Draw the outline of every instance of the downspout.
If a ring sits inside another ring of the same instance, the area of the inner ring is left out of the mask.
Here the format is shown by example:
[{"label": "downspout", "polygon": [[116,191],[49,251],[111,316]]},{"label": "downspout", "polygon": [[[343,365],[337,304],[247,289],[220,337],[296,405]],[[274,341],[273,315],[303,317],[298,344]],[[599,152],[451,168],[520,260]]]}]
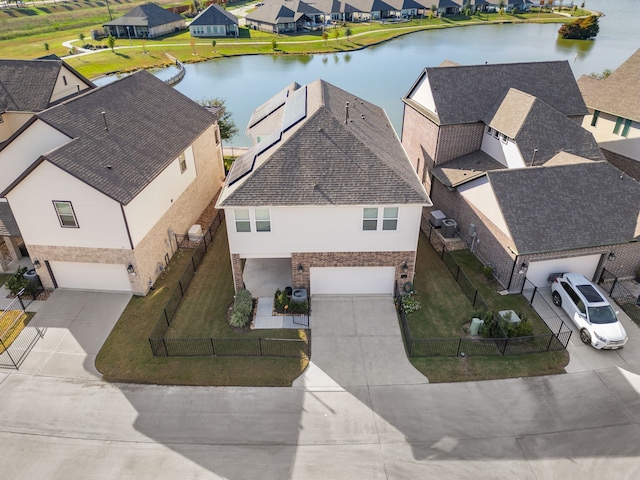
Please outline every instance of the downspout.
[{"label": "downspout", "polygon": [[516,266],[517,266],[519,255],[516,255],[512,268],[510,277],[508,285],[506,289],[508,291],[509,291],[512,281]]}]

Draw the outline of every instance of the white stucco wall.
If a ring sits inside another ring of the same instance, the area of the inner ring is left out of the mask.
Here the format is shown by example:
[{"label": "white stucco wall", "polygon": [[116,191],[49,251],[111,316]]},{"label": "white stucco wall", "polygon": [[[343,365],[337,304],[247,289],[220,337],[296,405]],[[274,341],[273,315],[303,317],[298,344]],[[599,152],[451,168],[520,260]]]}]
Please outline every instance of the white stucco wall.
[{"label": "white stucco wall", "polygon": [[70,141],[70,138],[39,120],[38,120],[31,125],[18,137],[3,149],[0,153],[0,191],[4,190],[43,154]]},{"label": "white stucco wall", "polygon": [[506,142],[502,140],[501,133],[497,139],[493,134],[488,134],[485,126],[485,131],[482,138],[481,150],[486,153],[506,167],[509,168],[521,168],[526,166],[518,147],[512,139],[507,138]]},{"label": "white stucco wall", "polygon": [[[130,246],[120,204],[87,185],[45,160],[11,191],[7,196],[22,235],[27,245],[47,245],[104,248],[130,249]],[[62,228],[52,201],[71,201],[79,228]]]},{"label": "white stucco wall", "polygon": [[254,210],[251,208],[252,232],[236,232],[234,212],[232,208],[225,209],[231,254],[237,253],[244,258],[282,258],[291,256],[291,253],[332,252],[410,251],[416,249],[419,231],[422,207],[418,205],[399,205],[397,230],[382,231],[382,206],[377,206],[379,210],[378,231],[363,231],[363,206],[325,207],[270,207],[271,232],[255,232]]},{"label": "white stucco wall", "polygon": [[617,118],[616,116],[601,112],[598,119],[595,127],[591,125],[593,117],[593,111],[590,111],[590,115],[586,115],[581,126],[593,134],[600,147],[618,154],[640,161],[640,123],[636,122],[632,122],[627,138],[621,135],[625,124],[621,125],[618,135],[613,133]]},{"label": "white stucco wall", "polygon": [[437,114],[437,112],[435,104],[429,83],[428,76],[425,74],[408,97],[412,99],[427,109]]},{"label": "white stucco wall", "polygon": [[[51,102],[54,102],[62,98],[75,94],[79,91],[89,90],[89,85],[80,79],[77,75],[63,66],[60,70],[51,98]],[[64,84],[66,79],[66,85]]]},{"label": "white stucco wall", "polygon": [[167,168],[124,208],[132,240],[135,247],[166,212],[174,201],[180,196],[195,179],[197,175],[192,147],[184,151],[187,168],[181,175],[179,161],[177,157],[172,164]]},{"label": "white stucco wall", "polygon": [[505,221],[490,184],[486,176],[459,186],[458,191],[465,200],[484,215],[506,235],[511,238]]}]

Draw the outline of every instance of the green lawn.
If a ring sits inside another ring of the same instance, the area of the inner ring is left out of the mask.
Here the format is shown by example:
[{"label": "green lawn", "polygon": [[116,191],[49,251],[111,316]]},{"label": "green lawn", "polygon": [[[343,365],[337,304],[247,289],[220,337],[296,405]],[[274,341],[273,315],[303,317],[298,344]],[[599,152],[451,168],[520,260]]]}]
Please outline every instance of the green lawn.
[{"label": "green lawn", "polygon": [[[293,380],[299,376],[309,362],[305,359],[254,357],[153,357],[148,339],[163,309],[190,259],[188,252],[177,252],[165,271],[157,281],[154,290],[144,297],[133,297],[96,358],[96,366],[106,381],[161,384],[165,385],[260,386],[290,386]],[[215,240],[216,247],[209,250],[217,260],[205,260],[196,275],[206,278],[219,292],[209,293],[207,302],[210,308],[224,309],[231,301],[233,293],[228,246],[226,242],[226,228],[222,225]],[[189,303],[199,303],[198,299],[191,298]],[[216,271],[207,271],[215,266]]]},{"label": "green lawn", "polygon": [[4,285],[13,275],[14,274],[8,273],[0,273],[0,286]]},{"label": "green lawn", "polygon": [[[472,318],[473,309],[467,297],[461,290],[438,255],[430,245],[425,235],[421,233],[419,240],[414,282],[416,296],[422,305],[421,309],[407,316],[413,338],[455,338],[465,335],[461,326]],[[564,368],[570,359],[566,350],[556,352],[548,352],[528,355],[485,357],[481,356],[449,358],[437,357],[421,358],[411,357],[410,361],[417,369],[427,376],[431,383],[485,380],[490,379],[522,377],[564,373]],[[525,298],[519,295],[499,295],[500,285],[484,276],[483,266],[469,250],[452,251],[454,257],[484,298],[490,308],[494,311],[511,309],[525,314],[532,322],[535,333],[549,333],[548,329],[529,305]]]}]

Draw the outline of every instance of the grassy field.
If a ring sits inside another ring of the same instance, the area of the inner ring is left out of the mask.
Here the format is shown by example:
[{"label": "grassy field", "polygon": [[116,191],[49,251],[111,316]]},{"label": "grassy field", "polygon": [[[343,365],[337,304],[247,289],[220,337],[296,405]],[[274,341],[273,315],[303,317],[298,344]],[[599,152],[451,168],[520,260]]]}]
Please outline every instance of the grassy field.
[{"label": "grassy field", "polygon": [[[419,18],[403,23],[355,23],[348,25],[353,34],[346,36],[346,27],[329,28],[328,39],[324,40],[320,31],[288,35],[277,35],[241,28],[238,39],[217,38],[215,49],[209,39],[192,39],[187,30],[158,39],[144,40],[117,39],[114,51],[107,49],[85,56],[73,57],[66,60],[88,78],[92,78],[107,73],[124,72],[167,65],[172,62],[166,54],[174,56],[184,63],[201,61],[229,56],[253,54],[306,54],[344,52],[363,48],[420,30],[456,27],[476,24],[534,22],[567,22],[566,17],[550,13],[534,13],[513,15],[493,13],[468,17],[461,15],[439,18]],[[41,6],[28,6],[27,2],[23,8],[0,9],[0,58],[34,58],[52,53],[62,57],[74,52],[61,44],[66,41],[72,41],[75,48],[84,44],[105,45],[105,41],[94,41],[90,39],[90,30],[97,29],[110,20],[106,2],[99,0],[87,0],[82,2],[63,2]],[[110,0],[110,4],[113,17],[118,17],[143,1],[135,0]],[[184,3],[161,0],[159,4],[168,6]],[[240,4],[227,6],[232,9]],[[271,44],[275,38],[276,48]]]},{"label": "grassy field", "polygon": [[[260,386],[290,386],[306,367],[308,361],[304,359],[258,357],[153,357],[148,339],[163,309],[190,259],[189,253],[179,252],[172,259],[169,265],[157,281],[154,290],[144,297],[133,297],[96,358],[96,366],[106,381],[161,384],[165,385]],[[196,275],[204,278],[205,282],[211,282],[207,298],[209,313],[221,316],[233,298],[233,292],[229,253],[226,238],[226,229],[222,226],[209,253],[216,259],[203,262]],[[194,313],[200,312],[199,299],[191,298],[188,303],[195,304],[187,308]],[[186,319],[186,309],[180,313]],[[229,266],[219,267],[226,262]],[[213,267],[214,271],[206,270]]]}]

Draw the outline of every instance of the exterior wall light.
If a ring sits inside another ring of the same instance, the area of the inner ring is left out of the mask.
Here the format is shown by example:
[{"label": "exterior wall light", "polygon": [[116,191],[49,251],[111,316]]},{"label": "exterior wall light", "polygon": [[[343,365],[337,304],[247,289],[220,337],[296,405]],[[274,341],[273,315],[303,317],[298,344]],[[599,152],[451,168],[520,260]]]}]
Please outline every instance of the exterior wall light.
[{"label": "exterior wall light", "polygon": [[301,264],[299,264],[298,267],[298,272],[304,272],[304,266]]},{"label": "exterior wall light", "polygon": [[525,274],[528,268],[528,264],[527,266],[526,262],[522,262],[520,269],[518,273],[522,275],[523,274]]},{"label": "exterior wall light", "polygon": [[406,274],[407,273],[409,268],[405,260],[404,259],[401,265],[402,272]]},{"label": "exterior wall light", "polygon": [[33,261],[33,265],[35,269],[39,269],[41,266],[41,265],[38,259],[34,259]]},{"label": "exterior wall light", "polygon": [[127,272],[130,274],[128,275],[135,276],[136,274],[136,273],[132,264],[129,264],[127,267]]}]

